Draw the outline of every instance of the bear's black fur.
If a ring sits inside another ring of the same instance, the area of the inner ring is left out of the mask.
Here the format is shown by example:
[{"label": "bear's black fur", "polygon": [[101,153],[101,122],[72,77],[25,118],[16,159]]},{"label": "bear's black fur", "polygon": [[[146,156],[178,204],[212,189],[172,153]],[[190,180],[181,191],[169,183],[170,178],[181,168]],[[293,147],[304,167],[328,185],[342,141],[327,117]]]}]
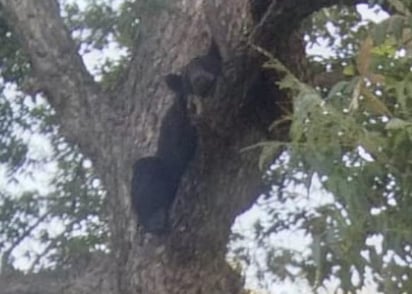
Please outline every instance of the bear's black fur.
[{"label": "bear's black fur", "polygon": [[166,81],[170,89],[171,89],[178,95],[182,95],[186,96],[190,94],[202,97],[206,97],[212,93],[216,85],[217,77],[222,73],[222,58],[218,47],[214,40],[212,41],[209,50],[206,54],[193,58],[187,65],[183,67],[180,74],[170,74],[166,76]]},{"label": "bear's black fur", "polygon": [[166,233],[169,227],[168,221],[169,215],[169,210],[175,197],[180,177],[179,173],[163,159],[159,157],[154,156],[152,157],[145,157],[138,160],[133,166],[132,189],[132,205],[137,214],[139,224],[141,224],[146,232],[157,234]]}]

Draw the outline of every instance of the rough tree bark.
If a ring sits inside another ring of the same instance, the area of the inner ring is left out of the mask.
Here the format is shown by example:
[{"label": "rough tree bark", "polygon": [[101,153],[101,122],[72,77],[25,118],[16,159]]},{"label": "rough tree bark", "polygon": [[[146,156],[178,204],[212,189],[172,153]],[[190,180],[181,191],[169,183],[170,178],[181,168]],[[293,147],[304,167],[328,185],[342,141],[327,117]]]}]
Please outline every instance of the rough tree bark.
[{"label": "rough tree bark", "polygon": [[[242,148],[267,139],[266,122],[280,116],[279,103],[283,108],[291,106],[288,98],[274,87],[274,76],[262,72],[260,66],[264,59],[246,45],[252,43],[263,47],[285,63],[295,72],[306,78],[302,39],[297,30],[302,19],[320,8],[338,3],[355,4],[357,0],[290,0],[286,1],[252,0],[213,0],[173,1],[172,7],[153,15],[141,15],[141,34],[129,66],[113,90],[103,90],[87,71],[72,39],[59,16],[59,8],[56,0],[29,1],[25,0],[0,0],[9,24],[18,35],[32,65],[31,92],[42,91],[54,109],[62,134],[70,141],[78,145],[83,153],[90,157],[108,193],[108,204],[112,259],[93,271],[98,274],[79,277],[64,285],[54,285],[56,293],[139,293],[156,294],[169,293],[243,293],[241,276],[226,264],[225,255],[231,226],[236,216],[251,206],[261,191],[261,175],[257,167],[258,152],[239,152]],[[202,100],[202,113],[195,119],[201,139],[196,157],[184,177],[173,213],[174,229],[168,237],[145,239],[136,229],[135,219],[130,208],[130,192],[131,166],[139,157],[155,154],[159,125],[172,100],[172,94],[163,81],[163,75],[176,71],[206,50],[212,36],[217,42],[225,59],[224,74],[219,80],[215,96]],[[259,105],[259,95],[269,96],[273,111],[260,113],[267,105]],[[269,135],[285,138],[287,131]]]}]

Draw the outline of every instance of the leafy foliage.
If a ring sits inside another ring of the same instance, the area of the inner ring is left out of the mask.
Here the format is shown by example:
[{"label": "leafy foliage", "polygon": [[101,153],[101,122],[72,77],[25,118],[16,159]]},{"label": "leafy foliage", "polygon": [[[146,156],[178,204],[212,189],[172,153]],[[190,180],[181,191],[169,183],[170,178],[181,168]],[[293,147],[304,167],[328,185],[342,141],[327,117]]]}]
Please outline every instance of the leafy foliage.
[{"label": "leafy foliage", "polygon": [[[107,251],[107,230],[104,211],[105,194],[94,174],[90,161],[79,153],[78,149],[61,138],[54,122],[54,112],[42,97],[26,97],[19,90],[24,84],[24,80],[29,71],[29,67],[12,32],[2,19],[0,9],[0,37],[3,41],[0,47],[0,124],[0,170],[2,181],[0,192],[0,253],[2,257],[1,267],[2,271],[17,265],[31,271],[47,267],[64,268],[73,266],[83,259],[86,253],[101,250]],[[99,34],[93,35],[97,40],[94,44],[101,44],[97,36],[104,35],[103,31]],[[72,10],[67,14],[74,14]],[[93,25],[92,21],[86,25]]]},{"label": "leafy foliage", "polygon": [[[5,110],[0,125],[1,132],[0,141],[2,153],[1,161],[6,171],[5,177],[7,181],[0,191],[0,251],[2,255],[2,269],[12,265],[17,251],[26,256],[30,271],[46,264],[59,267],[70,266],[69,259],[82,250],[91,251],[104,248],[107,241],[107,229],[105,225],[103,211],[104,195],[88,161],[76,148],[68,144],[59,136],[56,128],[52,123],[52,110],[44,103],[30,103],[24,96],[12,101],[10,95],[19,96],[18,92],[0,96],[0,108]],[[38,248],[37,252],[27,249],[22,252],[21,245],[28,241]],[[34,184],[32,189],[23,189],[31,182],[36,183],[43,180],[44,185]],[[38,141],[37,149],[45,148],[47,152],[37,151],[33,141]],[[57,224],[50,228],[51,223]],[[76,249],[71,248],[76,244]]]},{"label": "leafy foliage", "polygon": [[2,44],[0,47],[0,72],[1,76],[4,81],[9,82],[21,84],[25,76],[29,70],[29,66],[27,60],[24,55],[21,49],[15,36],[6,23],[3,17],[3,12],[0,5],[0,43]]},{"label": "leafy foliage", "polygon": [[[274,275],[279,279],[296,279],[303,274],[314,288],[323,286],[332,279],[338,280],[339,286],[345,293],[363,288],[368,277],[374,281],[384,293],[407,293],[411,292],[410,275],[412,234],[409,228],[412,222],[411,213],[412,170],[411,153],[412,92],[410,88],[411,68],[410,41],[411,23],[408,15],[394,15],[379,24],[367,24],[356,33],[328,36],[341,39],[342,44],[353,49],[334,59],[346,73],[346,80],[339,81],[329,89],[316,89],[299,81],[278,61],[268,56],[267,68],[284,74],[278,86],[289,91],[294,98],[294,110],[290,132],[291,142],[273,142],[274,149],[281,144],[287,148],[286,154],[277,159],[270,172],[273,178],[282,181],[271,194],[277,204],[277,208],[268,208],[273,220],[255,233],[267,250],[267,263],[275,267]],[[311,254],[302,255],[289,249],[277,248],[263,240],[265,236],[287,230],[303,230],[311,239]],[[289,201],[301,201],[305,197],[317,199],[311,192],[316,185],[323,191],[316,194],[333,196],[333,201],[327,200],[315,207],[310,206],[287,213],[281,213]],[[341,27],[343,33],[352,21],[359,20],[356,14],[341,26],[340,19],[334,24]],[[329,17],[335,13],[334,9],[323,12],[322,17]],[[280,271],[279,267],[286,269],[294,267],[294,271]],[[323,59],[320,64],[328,64],[331,60]],[[325,31],[321,28],[320,35],[325,37]],[[267,157],[265,151],[262,156]]]},{"label": "leafy foliage", "polygon": [[137,7],[134,1],[125,1],[120,5],[119,9],[114,9],[112,3],[103,1],[87,1],[86,9],[81,9],[76,2],[66,4],[64,8],[66,24],[82,44],[89,46],[94,49],[101,50],[111,42],[115,41],[124,46],[131,48],[138,35],[138,31],[139,20],[137,11]]}]

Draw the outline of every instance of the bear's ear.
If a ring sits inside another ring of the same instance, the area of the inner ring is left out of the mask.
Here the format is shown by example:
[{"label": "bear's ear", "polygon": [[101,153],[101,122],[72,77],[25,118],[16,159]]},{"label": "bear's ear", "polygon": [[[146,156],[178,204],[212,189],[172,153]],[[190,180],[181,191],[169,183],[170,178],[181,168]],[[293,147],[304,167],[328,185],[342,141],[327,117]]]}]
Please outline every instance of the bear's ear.
[{"label": "bear's ear", "polygon": [[183,94],[184,91],[183,86],[183,80],[181,75],[175,74],[169,74],[165,76],[165,80],[168,87],[177,94]]}]

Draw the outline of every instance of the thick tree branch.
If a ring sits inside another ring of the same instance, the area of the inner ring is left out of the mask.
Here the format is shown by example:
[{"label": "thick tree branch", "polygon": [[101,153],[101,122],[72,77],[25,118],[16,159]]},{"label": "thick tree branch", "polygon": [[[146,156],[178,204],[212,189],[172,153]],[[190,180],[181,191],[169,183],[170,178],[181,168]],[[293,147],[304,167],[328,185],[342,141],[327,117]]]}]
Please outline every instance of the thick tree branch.
[{"label": "thick tree branch", "polygon": [[93,157],[101,143],[97,140],[100,136],[102,123],[101,115],[104,96],[86,69],[74,43],[59,14],[59,7],[56,0],[29,1],[21,0],[0,0],[1,9],[5,11],[4,15],[18,37],[30,61],[32,72],[31,78],[36,86],[34,90],[44,92],[57,114],[57,118],[63,129],[64,133],[68,139],[81,145],[84,152]]},{"label": "thick tree branch", "polygon": [[352,6],[361,3],[367,3],[367,0],[312,0],[314,1],[298,0],[281,1],[273,0],[251,0],[252,12],[253,16],[258,23],[254,28],[250,36],[250,41],[258,45],[265,44],[265,45],[269,44],[273,46],[274,43],[279,42],[279,38],[274,38],[274,33],[276,33],[281,39],[289,35],[298,28],[302,20],[318,10],[338,4]]}]

